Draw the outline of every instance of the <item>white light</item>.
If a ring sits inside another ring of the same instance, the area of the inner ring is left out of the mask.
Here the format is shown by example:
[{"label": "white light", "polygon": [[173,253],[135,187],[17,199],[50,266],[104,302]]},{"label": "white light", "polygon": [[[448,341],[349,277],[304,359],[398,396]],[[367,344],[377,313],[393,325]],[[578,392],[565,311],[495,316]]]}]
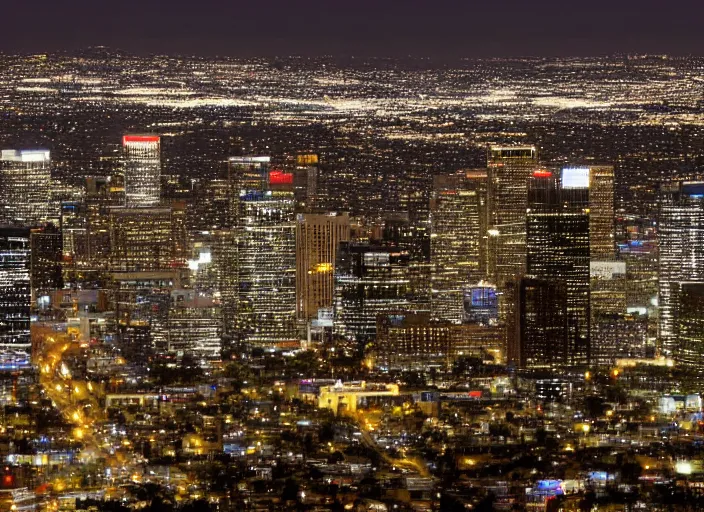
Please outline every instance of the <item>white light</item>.
[{"label": "white light", "polygon": [[562,186],[564,189],[581,188],[589,188],[589,178],[590,172],[589,168],[564,168],[561,175],[562,179]]},{"label": "white light", "polygon": [[678,474],[687,475],[691,475],[692,473],[692,464],[688,461],[677,461],[675,465],[675,470]]},{"label": "white light", "polygon": [[48,162],[50,159],[50,150],[36,149],[38,150],[2,150],[0,157],[0,160],[4,161],[27,162]]}]

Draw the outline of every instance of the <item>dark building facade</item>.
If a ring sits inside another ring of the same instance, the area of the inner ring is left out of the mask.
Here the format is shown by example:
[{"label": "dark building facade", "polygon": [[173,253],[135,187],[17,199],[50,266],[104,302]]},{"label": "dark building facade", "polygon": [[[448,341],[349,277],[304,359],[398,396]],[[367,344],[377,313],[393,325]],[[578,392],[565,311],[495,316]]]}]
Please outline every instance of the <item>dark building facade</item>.
[{"label": "dark building facade", "polygon": [[30,281],[31,253],[30,230],[22,228],[12,228],[2,227],[0,231],[0,351],[5,354],[20,351],[29,352],[31,346],[30,335],[30,318],[31,290]]},{"label": "dark building facade", "polygon": [[537,171],[528,181],[528,204],[526,224],[527,276],[550,281],[564,285],[567,311],[567,356],[566,363],[571,365],[588,364],[590,357],[590,295],[589,178],[589,169],[564,169],[559,178],[548,171]]}]

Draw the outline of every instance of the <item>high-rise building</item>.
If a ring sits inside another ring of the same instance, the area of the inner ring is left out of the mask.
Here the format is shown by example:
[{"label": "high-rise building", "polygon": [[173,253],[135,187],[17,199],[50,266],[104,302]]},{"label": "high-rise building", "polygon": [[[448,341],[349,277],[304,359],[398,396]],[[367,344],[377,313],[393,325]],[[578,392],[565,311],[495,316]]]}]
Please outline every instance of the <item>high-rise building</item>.
[{"label": "high-rise building", "polygon": [[206,360],[219,359],[221,352],[222,326],[222,316],[218,302],[210,295],[191,290],[180,289],[172,291],[168,314],[168,352],[174,352],[179,356],[188,354],[193,356],[198,360]]},{"label": "high-rise building", "polygon": [[527,187],[528,179],[538,167],[537,152],[536,146],[488,146],[488,192],[487,196],[489,248],[488,277],[503,290],[504,284],[523,274],[525,270],[526,260],[526,223]]},{"label": "high-rise building", "polygon": [[499,296],[499,325],[504,328],[506,344],[512,344],[515,330],[510,327],[515,316],[515,284],[518,277],[524,274],[526,266],[526,226],[527,180],[538,167],[537,147],[531,145],[517,146],[489,145],[487,155],[487,229],[486,233],[487,255],[487,279],[496,285]]},{"label": "high-rise building", "polygon": [[658,282],[658,245],[656,240],[642,240],[637,239],[618,244],[618,258],[626,264],[626,296],[627,308],[636,309],[651,316],[656,317],[657,310]]},{"label": "high-rise building", "polygon": [[129,360],[146,365],[151,355],[168,352],[169,348],[169,314],[172,292],[181,288],[181,272],[177,270],[157,270],[155,271],[142,271],[112,272],[110,285],[108,291],[110,311],[114,311],[115,331],[121,351]]},{"label": "high-rise building", "polygon": [[[228,158],[228,180],[234,188],[236,194],[234,199],[236,200],[243,191],[256,190],[258,191],[267,190],[269,183],[269,173],[271,165],[271,157],[267,156],[242,156]],[[278,170],[273,177],[274,184],[281,184],[293,187],[293,175],[289,173],[284,173]]]},{"label": "high-rise building", "polygon": [[431,232],[430,209],[433,184],[433,170],[426,164],[415,163],[407,167],[397,180],[398,194],[398,210],[406,214],[407,224],[402,229],[412,237],[412,245],[407,247],[413,260],[419,263],[430,263],[430,243]]},{"label": "high-rise building", "polygon": [[239,335],[243,341],[260,346],[275,347],[297,340],[295,325],[296,299],[296,227],[294,211],[293,175],[279,170],[269,170],[269,157],[243,157],[229,160],[240,190],[237,215],[238,248],[237,253],[238,296],[236,315]]},{"label": "high-rise building", "polygon": [[296,221],[296,307],[297,318],[302,321],[308,322],[318,317],[319,310],[323,308],[328,309],[333,307],[335,263],[340,242],[349,240],[349,217],[347,213],[298,213]]},{"label": "high-rise building", "polygon": [[414,273],[411,259],[407,251],[401,250],[397,247],[376,243],[342,242],[339,247],[335,272],[335,332],[362,345],[374,340],[376,333],[377,315],[396,311],[416,311],[420,309],[418,288],[423,286],[423,281]]},{"label": "high-rise building", "polygon": [[29,353],[31,347],[30,332],[30,316],[31,294],[30,280],[31,260],[31,253],[30,230],[23,228],[0,228],[0,350],[4,355],[19,352]]},{"label": "high-rise building", "polygon": [[111,248],[110,235],[110,212],[112,208],[123,206],[125,201],[124,179],[122,175],[117,175],[113,177],[90,177],[86,179],[85,212],[87,221],[88,243],[88,257],[91,264],[94,268],[107,269],[109,264]]},{"label": "high-rise building", "polygon": [[294,190],[297,210],[301,210],[305,209],[309,210],[318,206],[318,170],[319,155],[312,153],[310,154],[300,154],[296,155],[296,164],[294,172]]},{"label": "high-rise building", "polygon": [[474,323],[484,325],[497,325],[498,319],[498,299],[496,287],[485,282],[480,282],[469,286],[464,289],[463,296],[463,323]]},{"label": "high-rise building", "polygon": [[510,342],[507,347],[507,360],[521,368],[554,368],[569,364],[567,293],[565,280],[550,280],[525,277],[519,279],[515,287],[515,319],[510,325],[516,330],[509,338]]},{"label": "high-rise building", "polygon": [[616,246],[614,232],[614,166],[589,166],[590,177],[589,192],[590,249],[591,259],[595,261],[607,261],[615,259],[615,252]]},{"label": "high-rise building", "polygon": [[43,225],[49,221],[50,216],[51,182],[51,159],[49,150],[39,149],[35,150],[3,150],[0,154],[0,225],[12,225],[30,227]]},{"label": "high-rise building", "polygon": [[236,338],[237,330],[237,308],[239,297],[237,267],[237,259],[238,249],[236,241],[236,230],[232,228],[195,232],[192,236],[191,257],[186,262],[191,272],[191,284],[193,288],[207,295],[211,295],[220,302],[220,307],[223,318],[223,332],[231,339]]},{"label": "high-rise building", "polygon": [[602,313],[595,318],[595,323],[592,327],[591,341],[592,345],[592,364],[598,366],[613,366],[618,359],[635,358],[644,358],[650,355],[647,351],[647,330],[648,326],[647,317],[643,315],[623,313],[619,314],[610,314]]},{"label": "high-rise building", "polygon": [[162,270],[185,266],[185,261],[177,251],[175,240],[175,227],[173,209],[168,207],[158,208],[126,208],[118,207],[109,209],[110,221],[110,268],[114,271],[126,271],[130,272]]},{"label": "high-rise building", "polygon": [[[380,244],[390,248],[395,248],[400,252],[407,254],[409,258],[408,273],[413,279],[415,296],[414,303],[414,311],[431,312],[431,292],[432,264],[430,260],[430,250],[429,211],[426,206],[425,214],[412,215],[408,212],[387,212],[381,220],[382,223],[380,233],[375,230],[371,242]],[[429,221],[422,220],[427,216]]]},{"label": "high-rise building", "polygon": [[445,321],[433,321],[428,313],[402,312],[378,314],[376,324],[376,341],[374,345],[377,366],[396,369],[425,369],[431,363],[447,365],[452,355],[452,323]]},{"label": "high-rise building", "polygon": [[124,160],[125,202],[125,206],[129,208],[144,207],[155,207],[159,205],[161,192],[161,170],[160,137],[155,135],[129,134],[123,136],[122,141]]},{"label": "high-rise building", "polygon": [[675,358],[679,366],[698,382],[704,381],[704,282],[680,282],[678,287],[677,306],[674,311],[673,325],[676,338],[676,351]]},{"label": "high-rise building", "polygon": [[33,297],[37,297],[39,293],[62,288],[63,284],[62,267],[62,235],[60,230],[51,223],[45,226],[31,229],[30,239],[31,257],[31,286]]},{"label": "high-rise building", "polygon": [[89,260],[89,243],[87,222],[88,221],[84,204],[80,202],[66,202],[61,204],[60,209],[60,228],[62,240],[62,251],[64,259],[68,265],[87,265]]},{"label": "high-rise building", "polygon": [[678,298],[680,282],[704,282],[704,182],[684,182],[664,185],[660,191],[658,222],[659,267],[659,334],[661,350],[666,355],[674,355],[676,351],[676,338],[673,324],[677,306],[680,302]]},{"label": "high-rise building", "polygon": [[432,313],[435,318],[461,322],[463,315],[463,291],[471,283],[476,283],[484,277],[486,261],[485,235],[486,231],[486,172],[473,172],[461,171],[451,175],[439,175],[434,177],[430,214],[431,228],[432,298]]},{"label": "high-rise building", "polygon": [[626,344],[633,341],[640,346],[632,352],[644,354],[645,340],[625,335],[620,346],[614,344],[612,339],[621,329],[628,334],[627,327],[636,324],[625,317],[627,310],[626,262],[620,261],[590,261],[590,310],[591,318],[590,322],[592,355],[592,363],[597,365],[602,364],[613,364],[613,359],[623,357],[632,350]]},{"label": "high-rise building", "polygon": [[567,364],[585,364],[589,362],[590,309],[589,304],[590,276],[589,223],[589,168],[564,168],[559,178],[548,171],[538,171],[529,179],[526,230],[527,265],[526,274],[533,278],[565,283],[568,323]]},{"label": "high-rise building", "polygon": [[476,324],[457,324],[449,321],[433,319],[429,312],[398,311],[389,313],[382,313],[377,316],[376,339],[370,352],[375,366],[387,369],[415,369],[426,371],[429,365],[434,364],[448,368],[453,362],[462,357],[482,357],[489,356],[496,361],[501,361],[504,353],[501,342],[502,337],[497,328]]}]

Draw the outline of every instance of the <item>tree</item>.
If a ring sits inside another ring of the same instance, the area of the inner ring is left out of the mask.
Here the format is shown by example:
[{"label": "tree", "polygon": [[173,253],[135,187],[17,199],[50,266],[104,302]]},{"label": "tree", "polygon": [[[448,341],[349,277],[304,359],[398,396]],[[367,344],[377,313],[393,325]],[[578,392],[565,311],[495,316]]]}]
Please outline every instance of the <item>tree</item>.
[{"label": "tree", "polygon": [[199,500],[192,501],[183,506],[181,509],[182,512],[211,512],[215,509],[204,499],[197,499]]},{"label": "tree", "polygon": [[420,372],[411,371],[407,371],[402,373],[401,377],[408,387],[413,388],[422,388],[426,386],[426,380],[424,374]]},{"label": "tree", "polygon": [[288,478],[285,482],[281,497],[283,502],[290,501],[297,501],[300,487],[296,481],[292,478]]},{"label": "tree", "polygon": [[597,418],[603,415],[605,411],[606,407],[604,399],[602,397],[594,395],[589,396],[585,397],[583,406],[584,412],[586,417],[591,418]]},{"label": "tree", "polygon": [[328,463],[331,464],[336,464],[340,462],[344,461],[344,456],[341,452],[337,451],[333,452],[328,458]]},{"label": "tree", "polygon": [[325,443],[333,441],[335,432],[334,425],[329,421],[325,421],[321,426],[319,430],[318,435],[320,443]]},{"label": "tree", "polygon": [[232,361],[227,364],[224,370],[224,375],[226,378],[233,379],[231,383],[234,390],[238,392],[243,388],[244,383],[252,380],[253,375],[249,367],[237,361]]}]

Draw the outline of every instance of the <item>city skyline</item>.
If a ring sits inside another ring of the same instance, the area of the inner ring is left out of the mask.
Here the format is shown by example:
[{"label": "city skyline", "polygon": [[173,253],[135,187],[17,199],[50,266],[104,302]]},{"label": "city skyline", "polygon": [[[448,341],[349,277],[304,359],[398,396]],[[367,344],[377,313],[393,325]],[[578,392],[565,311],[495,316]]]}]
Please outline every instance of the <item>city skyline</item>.
[{"label": "city skyline", "polygon": [[[600,57],[475,59],[449,63],[416,58],[212,58],[134,55],[103,47],[72,53],[0,54],[0,461],[0,510],[145,512],[340,511],[682,512],[704,509],[704,145],[704,58],[635,54]],[[149,24],[154,7],[124,5],[111,22]],[[519,6],[488,27],[507,31],[530,19]],[[168,44],[161,25],[151,35]],[[414,14],[413,2],[398,22]],[[197,11],[194,22],[214,15]]]}]

